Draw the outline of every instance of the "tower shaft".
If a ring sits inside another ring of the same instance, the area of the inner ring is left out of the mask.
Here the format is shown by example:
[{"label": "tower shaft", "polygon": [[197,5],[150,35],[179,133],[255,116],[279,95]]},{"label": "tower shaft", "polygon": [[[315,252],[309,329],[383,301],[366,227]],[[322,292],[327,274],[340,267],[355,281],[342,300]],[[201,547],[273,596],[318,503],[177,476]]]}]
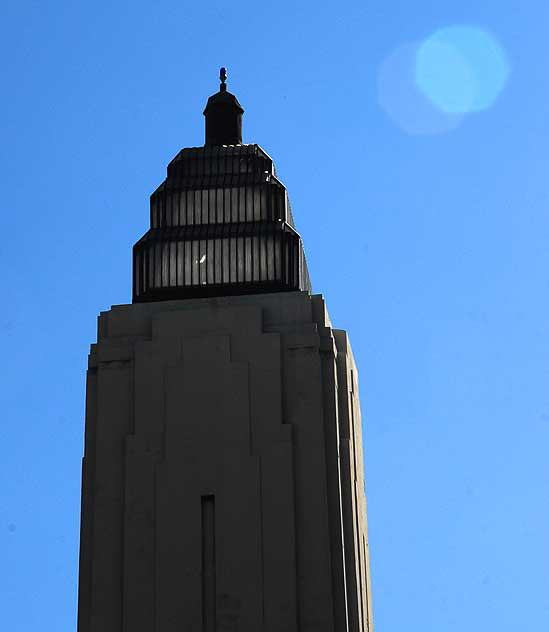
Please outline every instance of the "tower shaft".
[{"label": "tower shaft", "polygon": [[92,346],[88,375],[85,456],[84,460],[79,609],[79,632],[208,632],[212,631],[265,632],[365,632],[371,629],[370,587],[357,374],[346,333],[331,328],[322,297],[302,292],[141,303],[113,307],[99,317],[98,343]]}]

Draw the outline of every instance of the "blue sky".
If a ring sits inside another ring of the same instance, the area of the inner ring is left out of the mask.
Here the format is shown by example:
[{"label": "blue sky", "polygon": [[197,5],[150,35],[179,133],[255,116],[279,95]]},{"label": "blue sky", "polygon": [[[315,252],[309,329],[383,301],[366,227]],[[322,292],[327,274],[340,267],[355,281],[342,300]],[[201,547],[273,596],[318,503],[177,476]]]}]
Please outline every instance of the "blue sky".
[{"label": "blue sky", "polygon": [[[378,632],[537,631],[549,628],[549,553],[548,526],[549,356],[548,293],[549,247],[547,26],[549,6],[546,2],[444,0],[276,3],[84,2],[20,0],[2,5],[1,35],[3,96],[1,100],[3,204],[0,254],[3,303],[0,319],[3,355],[0,384],[0,628],[15,632],[75,630],[80,480],[84,414],[85,366],[99,311],[131,300],[131,246],[148,228],[148,196],[163,179],[167,163],[181,147],[202,144],[204,102],[217,88],[218,67],[229,66],[229,87],[244,105],[244,141],[260,143],[274,157],[280,178],[288,188],[297,225],[304,238],[314,290],[325,295],[334,325],[349,330],[359,368],[363,409],[375,624]],[[418,51],[427,51],[440,30],[464,26],[479,30],[499,47],[495,62],[481,45],[471,57],[454,47],[417,69]]]}]

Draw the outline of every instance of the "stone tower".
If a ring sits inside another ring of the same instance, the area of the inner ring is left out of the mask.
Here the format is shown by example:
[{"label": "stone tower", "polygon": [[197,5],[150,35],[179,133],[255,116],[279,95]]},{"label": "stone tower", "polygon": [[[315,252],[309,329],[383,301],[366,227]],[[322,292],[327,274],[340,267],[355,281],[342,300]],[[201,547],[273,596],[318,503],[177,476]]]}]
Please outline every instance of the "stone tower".
[{"label": "stone tower", "polygon": [[168,165],[167,178],[151,196],[151,228],[134,246],[133,304],[116,306],[98,317],[98,341],[91,348],[87,381],[85,449],[83,469],[78,632],[372,632],[372,622],[360,414],[356,369],[346,332],[332,328],[322,295],[312,295],[300,235],[296,232],[285,187],[277,178],[271,157],[257,145],[241,143],[242,107],[226,89],[223,68],[220,91],[209,99],[206,109],[206,144],[202,147],[182,150]]}]

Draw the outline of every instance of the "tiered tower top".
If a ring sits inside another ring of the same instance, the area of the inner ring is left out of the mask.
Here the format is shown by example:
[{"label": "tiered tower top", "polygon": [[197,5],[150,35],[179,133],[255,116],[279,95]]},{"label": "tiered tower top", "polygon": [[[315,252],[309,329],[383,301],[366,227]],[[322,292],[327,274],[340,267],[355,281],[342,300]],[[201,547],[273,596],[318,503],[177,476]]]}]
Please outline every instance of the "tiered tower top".
[{"label": "tiered tower top", "polygon": [[282,291],[311,290],[301,239],[295,228],[286,189],[278,179],[272,159],[258,144],[242,144],[242,115],[244,111],[236,97],[226,90],[226,69],[222,67],[220,91],[209,98],[204,113],[206,121],[205,147],[182,149],[168,165],[167,178],[151,196],[150,211],[151,228],[133,247],[133,302],[139,302]]}]

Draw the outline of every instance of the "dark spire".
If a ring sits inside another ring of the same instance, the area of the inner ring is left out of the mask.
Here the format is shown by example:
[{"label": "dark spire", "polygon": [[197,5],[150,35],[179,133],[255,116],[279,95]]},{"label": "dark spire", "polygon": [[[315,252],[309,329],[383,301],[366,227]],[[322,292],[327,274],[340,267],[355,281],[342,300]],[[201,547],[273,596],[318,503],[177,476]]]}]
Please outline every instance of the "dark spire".
[{"label": "dark spire", "polygon": [[223,67],[220,70],[220,91],[209,98],[205,109],[203,113],[206,119],[206,134],[205,145],[235,145],[242,144],[242,115],[244,111],[240,104],[235,96],[226,90],[227,69]]},{"label": "dark spire", "polygon": [[220,82],[221,80],[220,89],[221,93],[226,91],[226,82],[225,84],[227,77],[227,70],[225,67],[221,67],[220,70]]}]

